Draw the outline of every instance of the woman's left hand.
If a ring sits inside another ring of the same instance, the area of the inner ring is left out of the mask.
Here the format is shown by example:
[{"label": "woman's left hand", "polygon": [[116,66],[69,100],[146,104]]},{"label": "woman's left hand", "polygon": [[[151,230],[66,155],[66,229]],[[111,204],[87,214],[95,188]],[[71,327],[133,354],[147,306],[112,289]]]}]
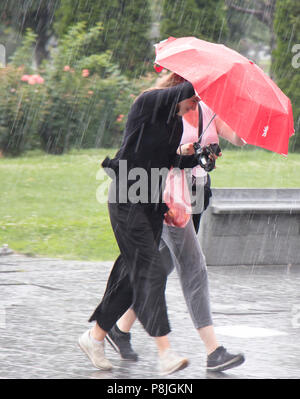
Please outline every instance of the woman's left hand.
[{"label": "woman's left hand", "polygon": [[194,148],[193,143],[186,143],[188,144],[183,144],[178,148],[177,153],[179,155],[185,155],[183,156],[193,155],[195,152]]}]

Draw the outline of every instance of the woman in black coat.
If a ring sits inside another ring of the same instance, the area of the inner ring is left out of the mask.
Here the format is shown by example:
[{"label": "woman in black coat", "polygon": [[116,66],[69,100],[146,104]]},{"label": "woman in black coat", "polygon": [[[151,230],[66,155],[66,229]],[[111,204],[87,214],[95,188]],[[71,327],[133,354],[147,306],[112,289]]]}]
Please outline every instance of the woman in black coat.
[{"label": "woman in black coat", "polygon": [[[122,146],[113,160],[106,159],[103,165],[116,175],[110,189],[109,200],[109,211],[112,227],[121,252],[112,269],[102,301],[91,316],[90,321],[96,321],[94,327],[83,334],[79,339],[79,344],[90,358],[95,366],[102,369],[110,369],[112,366],[104,354],[104,339],[106,334],[126,310],[131,307],[149,335],[155,338],[158,349],[161,374],[167,374],[186,367],[188,360],[177,355],[171,349],[167,335],[170,331],[165,298],[165,290],[167,275],[161,264],[159,248],[164,216],[168,209],[162,200],[163,182],[161,178],[156,185],[151,184],[151,174],[154,169],[177,167],[182,168],[195,166],[197,162],[195,156],[180,156],[176,153],[183,133],[182,116],[191,109],[195,109],[199,100],[196,96],[192,85],[183,79],[175,85],[172,81],[171,87],[163,89],[152,89],[141,94],[134,103],[128,115]],[[138,179],[133,178],[135,170],[142,170],[148,179],[148,192],[147,201],[135,201],[129,193]],[[126,175],[120,168],[126,166]],[[159,195],[154,197],[154,191]]]}]

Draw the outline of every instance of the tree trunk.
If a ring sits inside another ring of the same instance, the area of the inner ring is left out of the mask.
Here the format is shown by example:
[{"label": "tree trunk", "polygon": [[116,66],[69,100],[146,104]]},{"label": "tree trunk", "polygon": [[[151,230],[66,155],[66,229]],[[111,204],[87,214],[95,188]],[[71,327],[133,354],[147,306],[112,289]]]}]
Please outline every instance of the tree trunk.
[{"label": "tree trunk", "polygon": [[47,34],[40,34],[38,38],[35,50],[35,59],[37,66],[40,66],[41,62],[46,58],[48,58],[49,54],[50,53],[46,50],[46,46],[48,42],[49,38]]}]

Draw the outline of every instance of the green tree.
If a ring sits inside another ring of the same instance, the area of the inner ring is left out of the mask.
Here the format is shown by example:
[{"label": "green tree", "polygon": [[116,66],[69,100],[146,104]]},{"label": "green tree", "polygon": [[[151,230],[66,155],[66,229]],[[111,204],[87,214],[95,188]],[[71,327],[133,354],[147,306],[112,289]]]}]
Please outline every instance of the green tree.
[{"label": "green tree", "polygon": [[[230,33],[228,39],[232,42],[238,42],[237,50],[247,56],[248,47],[251,45],[252,49],[262,50],[262,45],[267,44],[272,58],[272,53],[276,45],[276,40],[274,30],[274,18],[276,3],[277,0],[224,0],[227,7],[227,16]],[[270,74],[273,78],[272,65],[272,60],[271,58]]]},{"label": "green tree", "polygon": [[21,45],[18,47],[11,57],[10,62],[16,67],[24,67],[26,68],[26,72],[29,73],[33,72],[32,61],[34,57],[34,46],[36,43],[37,39],[37,35],[29,28],[28,28],[24,35]]},{"label": "green tree", "polygon": [[[271,33],[269,23],[266,23],[257,17],[252,9],[253,13],[250,13],[250,9],[247,9],[248,12],[243,11],[242,7],[230,6],[231,3],[227,2],[227,22],[229,30],[229,33],[227,41],[229,46],[240,52],[246,56],[248,56],[249,49],[254,50],[262,50],[268,46],[270,49],[271,37]],[[272,19],[271,25],[273,23]]]},{"label": "green tree", "polygon": [[161,39],[165,39],[169,36],[179,37],[186,36],[195,36],[202,39],[218,42],[223,41],[226,36],[228,31],[226,21],[224,0],[214,0],[210,1],[202,0],[164,0],[163,3],[162,17],[160,33]]},{"label": "green tree", "polygon": [[35,58],[37,63],[40,64],[43,59],[48,56],[47,45],[49,39],[53,33],[53,29],[52,26],[54,14],[61,0],[11,0],[7,1],[1,1],[0,6],[0,19],[3,24],[13,27],[15,31],[22,36],[28,28],[37,34],[37,38],[35,50]]},{"label": "green tree", "polygon": [[291,140],[290,150],[300,151],[300,65],[300,51],[299,47],[300,41],[300,4],[299,0],[277,0],[275,15],[274,28],[277,40],[277,45],[273,55],[273,69],[278,85],[291,100],[293,109],[294,116],[295,130],[296,134]]},{"label": "green tree", "polygon": [[86,21],[88,30],[100,21],[103,27],[103,31],[97,42],[93,43],[86,49],[89,54],[103,52],[109,49],[112,53],[112,61],[118,63],[122,72],[131,77],[144,72],[147,70],[147,63],[150,59],[151,54],[151,44],[149,38],[149,32],[151,25],[151,14],[148,1],[140,0],[99,0],[96,2],[93,0],[64,0],[56,13],[56,20],[54,27],[56,34],[60,37],[65,34],[70,26],[81,21]]},{"label": "green tree", "polygon": [[242,14],[255,17],[259,21],[266,25],[270,32],[270,38],[269,36],[271,50],[273,50],[275,43],[275,38],[273,28],[274,18],[274,14],[277,0],[225,0],[225,3],[228,8]]}]

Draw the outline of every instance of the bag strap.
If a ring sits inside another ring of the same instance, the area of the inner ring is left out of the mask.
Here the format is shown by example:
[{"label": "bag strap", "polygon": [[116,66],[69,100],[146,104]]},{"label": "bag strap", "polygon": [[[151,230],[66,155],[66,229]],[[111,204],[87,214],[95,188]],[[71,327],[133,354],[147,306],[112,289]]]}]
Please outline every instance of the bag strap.
[{"label": "bag strap", "polygon": [[200,105],[200,103],[198,103],[199,115],[199,136],[198,143],[200,143],[203,136],[206,131],[210,125],[217,115],[215,113],[209,122],[205,129],[203,129],[203,113],[202,109]]},{"label": "bag strap", "polygon": [[198,134],[199,142],[201,141],[203,134],[203,115],[202,108],[199,102],[198,104],[198,111],[199,119],[198,130]]},{"label": "bag strap", "polygon": [[[206,127],[207,128],[203,129],[203,112],[200,103],[198,103],[199,118],[198,131],[198,143],[200,144],[202,138],[204,134],[216,116],[216,114],[215,113]],[[192,175],[192,188],[196,186],[196,179],[194,175]]]}]

